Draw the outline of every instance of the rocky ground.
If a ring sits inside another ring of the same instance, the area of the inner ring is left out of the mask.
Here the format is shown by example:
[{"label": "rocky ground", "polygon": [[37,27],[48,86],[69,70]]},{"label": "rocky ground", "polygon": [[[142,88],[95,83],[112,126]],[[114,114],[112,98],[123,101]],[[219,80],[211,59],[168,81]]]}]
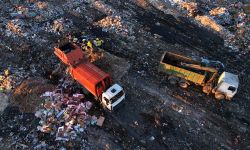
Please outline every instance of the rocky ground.
[{"label": "rocky ground", "polygon": [[[21,1],[16,0],[1,0],[0,5],[0,86],[1,113],[0,120],[0,148],[5,149],[250,149],[249,123],[250,105],[249,89],[250,80],[249,37],[249,1],[205,1],[199,0],[193,2],[178,0],[61,0],[48,1],[28,0]],[[46,91],[52,91],[58,84],[57,79],[51,79],[50,75],[60,62],[53,53],[53,48],[58,40],[62,39],[66,34],[76,32],[80,33],[84,30],[88,35],[100,37],[105,40],[103,58],[95,62],[100,68],[112,74],[114,81],[120,84],[125,88],[126,94],[125,106],[113,113],[108,113],[102,110],[98,104],[93,101],[95,107],[92,113],[103,114],[106,119],[102,127],[92,126],[88,127],[86,132],[75,140],[67,142],[55,141],[51,135],[42,133],[37,130],[39,120],[35,117],[34,113],[38,108],[41,100],[40,95]],[[170,51],[196,58],[202,57],[223,62],[226,70],[239,75],[240,81],[240,86],[237,94],[232,101],[216,101],[213,97],[203,94],[199,88],[192,86],[185,90],[169,84],[163,75],[158,74],[157,69],[160,58],[164,51]]]}]

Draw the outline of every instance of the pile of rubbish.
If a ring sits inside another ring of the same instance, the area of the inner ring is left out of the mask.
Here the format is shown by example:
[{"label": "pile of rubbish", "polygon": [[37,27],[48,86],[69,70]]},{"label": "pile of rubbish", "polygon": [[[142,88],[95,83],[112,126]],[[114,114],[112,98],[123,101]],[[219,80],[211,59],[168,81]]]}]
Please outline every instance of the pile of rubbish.
[{"label": "pile of rubbish", "polygon": [[[225,47],[229,47],[231,52],[239,52],[240,55],[250,53],[250,40],[249,36],[250,30],[250,18],[249,11],[250,5],[246,3],[242,2],[219,1],[207,2],[206,1],[200,2],[188,2],[184,0],[170,0],[171,5],[176,8],[181,12],[186,11],[186,15],[190,17],[194,17],[196,21],[199,25],[207,27],[217,32],[224,38],[225,42]],[[198,10],[200,10],[203,12],[198,14]]]},{"label": "pile of rubbish", "polygon": [[57,33],[59,34],[65,31],[68,31],[73,25],[73,24],[72,20],[65,18],[60,18],[55,20],[54,20],[52,24],[48,23],[46,25],[45,30],[48,32]]},{"label": "pile of rubbish", "polygon": [[129,31],[128,32],[128,27],[122,22],[121,17],[116,15],[117,16],[108,16],[105,18],[95,23],[94,25],[98,26],[103,28],[103,32],[104,31],[108,32],[106,31],[121,33],[123,35],[127,35]]},{"label": "pile of rubbish", "polygon": [[6,69],[1,72],[0,70],[0,92],[9,92],[22,82],[23,79],[27,78],[29,74],[24,72],[24,70],[25,69],[21,68],[16,69],[14,68],[9,69],[11,68],[7,69]]},{"label": "pile of rubbish", "polygon": [[47,39],[43,37],[40,33],[49,32],[56,33],[58,34],[65,31],[68,31],[71,26],[72,26],[72,22],[71,20],[59,17],[59,15],[63,15],[63,11],[61,8],[57,8],[57,6],[48,5],[48,3],[39,1],[37,2],[24,2],[21,4],[18,2],[13,2],[13,5],[6,5],[5,9],[6,13],[7,11],[5,18],[1,18],[0,29],[0,30],[5,36],[12,37],[16,40],[16,37],[24,37],[24,38],[35,42],[39,44],[41,43],[47,42]]},{"label": "pile of rubbish", "polygon": [[188,11],[188,16],[195,16],[197,14],[198,10],[197,3],[192,2],[188,3],[186,2],[184,2],[180,5]]},{"label": "pile of rubbish", "polygon": [[209,11],[209,14],[214,17],[212,18],[215,19],[217,23],[221,24],[222,25],[230,24],[232,19],[230,14],[229,13],[229,12],[226,8],[222,7],[219,7],[215,8]]},{"label": "pile of rubbish", "polygon": [[7,35],[10,35],[11,33],[11,32],[20,36],[24,35],[23,34],[23,32],[21,28],[22,28],[23,24],[23,22],[20,22],[19,19],[15,19],[10,21],[7,23]]},{"label": "pile of rubbish", "polygon": [[214,19],[210,17],[205,15],[206,16],[201,16],[199,15],[195,17],[195,20],[199,22],[204,26],[212,29],[215,31],[220,32],[224,29],[223,28],[221,25],[217,24],[215,20]]},{"label": "pile of rubbish", "polygon": [[104,121],[104,117],[100,116],[97,120],[97,117],[89,115],[88,112],[91,109],[92,105],[91,101],[86,100],[84,95],[80,93],[72,93],[72,90],[69,85],[72,84],[72,80],[65,80],[63,84],[61,89],[57,89],[51,92],[48,91],[41,95],[41,97],[45,98],[41,108],[35,113],[35,117],[40,118],[39,126],[37,128],[40,132],[48,133],[56,137],[55,141],[56,140],[63,141],[67,141],[74,140],[79,134],[83,134],[86,130],[87,126],[91,125],[95,125],[102,126]]},{"label": "pile of rubbish", "polygon": [[116,13],[114,9],[110,6],[101,1],[95,1],[93,4],[94,7],[100,11],[108,15],[112,15],[112,14]]},{"label": "pile of rubbish", "polygon": [[104,32],[108,32],[115,33],[122,35],[124,37],[134,34],[133,29],[132,31],[133,25],[130,21],[131,21],[130,18],[131,14],[129,13],[119,12],[117,11],[109,5],[108,5],[101,1],[96,1],[92,4],[94,8],[102,12],[108,16],[94,23],[95,26],[102,27],[102,29]]}]

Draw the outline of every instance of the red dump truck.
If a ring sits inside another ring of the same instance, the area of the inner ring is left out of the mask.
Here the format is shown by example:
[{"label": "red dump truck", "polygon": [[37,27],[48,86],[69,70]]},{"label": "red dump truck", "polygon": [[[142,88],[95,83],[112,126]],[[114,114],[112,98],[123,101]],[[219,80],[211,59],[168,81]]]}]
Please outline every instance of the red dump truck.
[{"label": "red dump truck", "polygon": [[125,94],[123,89],[120,85],[116,84],[111,85],[113,84],[112,83],[110,75],[104,72],[96,66],[88,61],[80,47],[76,45],[73,43],[63,43],[56,47],[54,51],[55,55],[59,57],[61,61],[67,65],[68,66],[70,75],[77,81],[87,90],[95,96],[95,98],[101,102],[102,106],[106,107],[107,109],[111,111],[115,109],[120,103],[124,101],[125,97]]}]

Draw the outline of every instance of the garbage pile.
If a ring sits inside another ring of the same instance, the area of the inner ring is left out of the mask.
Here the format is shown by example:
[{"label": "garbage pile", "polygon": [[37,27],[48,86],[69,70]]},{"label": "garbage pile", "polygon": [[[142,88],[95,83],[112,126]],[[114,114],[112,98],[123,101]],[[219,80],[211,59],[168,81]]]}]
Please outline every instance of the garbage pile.
[{"label": "garbage pile", "polygon": [[76,139],[77,135],[84,133],[88,125],[96,125],[102,126],[103,120],[104,122],[104,117],[97,118],[96,116],[92,116],[87,113],[91,109],[92,105],[91,101],[86,100],[84,95],[80,93],[72,93],[72,88],[68,85],[72,84],[72,80],[67,80],[62,84],[62,88],[51,92],[48,91],[40,96],[45,98],[41,108],[35,113],[35,117],[40,118],[39,126],[37,128],[40,132],[48,133],[56,137],[55,140],[62,141],[68,141]]},{"label": "garbage pile", "polygon": [[62,31],[67,31],[69,29],[73,26],[73,24],[72,20],[65,18],[60,18],[55,20],[54,20],[52,24],[47,23],[46,26],[45,30],[49,32],[58,33],[58,34],[64,32]]},{"label": "garbage pile", "polygon": [[[201,1],[191,2],[184,0],[169,0],[171,6],[182,12],[186,10],[187,12],[184,14],[190,17],[194,17],[199,25],[204,26],[217,32],[224,38],[225,42],[225,47],[229,47],[231,52],[239,52],[239,55],[243,55],[250,52],[250,40],[249,36],[250,30],[250,10],[250,5],[245,2],[225,1]],[[201,11],[198,15],[198,10]]]},{"label": "garbage pile", "polygon": [[58,17],[63,14],[63,10],[56,6],[50,5],[46,2],[40,2],[42,1],[34,2],[23,2],[21,3],[17,1],[15,2],[10,2],[14,5],[6,5],[4,11],[7,12],[3,14],[4,18],[0,18],[1,21],[0,30],[3,34],[3,35],[17,39],[16,37],[22,37],[28,40],[34,41],[35,43],[42,44],[47,42],[47,39],[43,37],[40,33],[47,32],[59,33],[61,32],[68,31],[72,25],[71,20]]},{"label": "garbage pile", "polygon": [[200,22],[203,26],[213,29],[215,31],[219,32],[223,31],[223,27],[221,25],[217,24],[215,20],[214,19],[210,17],[205,15],[203,16],[198,15],[198,16],[195,17],[195,20]]},{"label": "garbage pile", "polygon": [[107,16],[107,17],[95,23],[94,25],[98,26],[103,28],[103,31],[107,32],[108,31],[113,32],[117,32],[122,34],[123,35],[127,35],[129,31],[128,32],[128,27],[123,23],[120,16]]},{"label": "garbage pile", "polygon": [[[34,20],[38,22],[42,21],[46,21],[47,19],[51,19],[58,16],[64,12],[56,6],[54,6],[48,5],[48,2],[36,1],[38,2],[30,2],[26,1],[26,2],[19,3],[21,2],[12,2],[13,5],[9,9],[10,14],[12,18],[21,19],[36,19]],[[8,5],[7,8],[9,7]]]},{"label": "garbage pile", "polygon": [[24,72],[24,69],[22,68],[14,69],[16,68],[8,68],[10,69],[5,69],[2,71],[0,71],[0,92],[4,92],[8,93],[9,92],[13,89],[23,81],[23,79],[27,78],[29,74]]},{"label": "garbage pile", "polygon": [[232,19],[230,14],[229,13],[229,12],[226,8],[222,7],[219,7],[215,8],[209,11],[209,13],[216,22],[222,25],[225,25],[230,24]]},{"label": "garbage pile", "polygon": [[197,3],[192,2],[188,3],[189,2],[183,2],[181,5],[182,7],[188,11],[188,16],[195,16],[197,14],[198,10],[198,8]]},{"label": "garbage pile", "polygon": [[128,13],[120,12],[116,11],[115,9],[101,1],[96,1],[92,4],[94,8],[106,14],[108,16],[94,23],[95,26],[102,27],[102,29],[104,32],[108,32],[115,33],[122,35],[124,37],[134,34],[134,31],[132,29],[134,25],[130,22],[130,18],[132,14]]},{"label": "garbage pile", "polygon": [[6,32],[7,30],[7,35],[12,34],[9,32],[13,32],[12,33],[20,35],[20,36],[24,34],[23,33],[21,27],[23,26],[23,22],[21,22],[17,19],[13,20],[12,20],[7,23],[7,28]]},{"label": "garbage pile", "polygon": [[101,1],[96,1],[93,3],[94,4],[92,5],[100,11],[108,15],[111,15],[115,13],[115,10],[110,6]]}]

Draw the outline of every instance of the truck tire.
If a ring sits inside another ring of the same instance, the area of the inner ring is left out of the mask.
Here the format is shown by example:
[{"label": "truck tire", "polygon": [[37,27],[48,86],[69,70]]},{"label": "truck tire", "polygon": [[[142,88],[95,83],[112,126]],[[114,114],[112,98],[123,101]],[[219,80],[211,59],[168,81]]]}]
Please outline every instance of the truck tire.
[{"label": "truck tire", "polygon": [[215,93],[215,97],[217,100],[221,100],[225,99],[225,95],[221,93]]},{"label": "truck tire", "polygon": [[208,95],[208,93],[209,95],[212,90],[212,85],[205,85],[204,87],[203,85],[202,91]]},{"label": "truck tire", "polygon": [[184,81],[180,81],[179,84],[180,87],[185,89],[188,88],[189,83],[188,85],[188,83]]},{"label": "truck tire", "polygon": [[179,79],[177,77],[173,76],[169,76],[168,79],[168,80],[170,83],[170,84],[174,85],[175,83],[176,85]]}]

